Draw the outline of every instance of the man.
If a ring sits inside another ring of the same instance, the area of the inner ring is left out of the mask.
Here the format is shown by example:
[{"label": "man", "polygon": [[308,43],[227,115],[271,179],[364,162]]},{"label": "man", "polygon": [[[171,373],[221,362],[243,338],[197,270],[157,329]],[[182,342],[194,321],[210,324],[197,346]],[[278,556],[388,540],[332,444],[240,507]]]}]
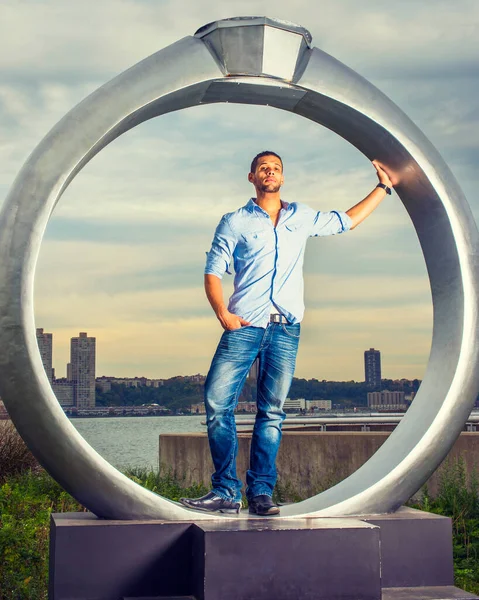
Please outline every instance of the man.
[{"label": "man", "polygon": [[[280,197],[280,189],[284,182],[282,158],[272,151],[263,151],[253,159],[248,178],[255,188],[257,196],[237,211],[224,215],[217,227],[205,268],[205,290],[209,301],[224,331],[213,359],[205,384],[205,399],[209,442],[215,471],[212,477],[212,491],[198,499],[181,498],[181,502],[187,507],[203,511],[240,513],[242,484],[236,473],[237,439],[234,411],[246,377],[255,360],[259,359],[257,387],[257,411],[251,444],[250,467],[246,475],[246,493],[250,513],[261,515],[279,514],[279,508],[271,501],[276,479],[276,457],[281,438],[281,428],[285,415],[282,408],[292,382],[300,334],[300,322],[304,314],[302,266],[306,242],[309,237],[337,234],[354,228],[368,216],[391,190],[392,184],[387,174],[375,160],[373,164],[380,183],[366,198],[347,211],[318,212],[303,204],[283,202]],[[232,258],[235,270],[234,291],[227,308],[224,302],[221,278],[228,269]]]}]

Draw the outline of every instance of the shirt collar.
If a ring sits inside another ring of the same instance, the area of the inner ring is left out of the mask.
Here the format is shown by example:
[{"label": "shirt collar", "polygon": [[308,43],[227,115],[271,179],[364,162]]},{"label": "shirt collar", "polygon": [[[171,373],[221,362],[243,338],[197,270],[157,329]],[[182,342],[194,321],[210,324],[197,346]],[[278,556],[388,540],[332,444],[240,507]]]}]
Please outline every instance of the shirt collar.
[{"label": "shirt collar", "polygon": [[[248,202],[245,207],[248,211],[252,213],[257,209],[263,212],[265,212],[258,206],[253,198],[251,198]],[[290,208],[290,204],[288,202],[281,200],[282,207],[284,210],[288,210]]]}]

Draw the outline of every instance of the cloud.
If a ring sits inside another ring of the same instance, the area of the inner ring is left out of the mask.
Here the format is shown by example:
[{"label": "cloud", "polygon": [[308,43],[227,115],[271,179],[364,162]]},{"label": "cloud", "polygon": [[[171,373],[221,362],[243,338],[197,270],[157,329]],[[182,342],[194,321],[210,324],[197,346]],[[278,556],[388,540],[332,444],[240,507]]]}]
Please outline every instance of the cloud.
[{"label": "cloud", "polygon": [[[187,35],[192,35],[197,28],[209,22],[232,16],[258,14],[258,5],[250,0],[238,0],[222,5],[210,0],[167,2],[136,0],[88,0],[74,5],[56,0],[40,2],[36,0],[3,0],[0,33],[4,46],[10,50],[0,56],[0,70],[15,77],[20,75],[36,78],[56,76],[69,80],[73,78],[110,75],[125,69],[144,57]],[[478,45],[479,13],[475,0],[462,0],[454,3],[444,0],[432,0],[422,5],[409,0],[393,5],[374,0],[359,3],[354,0],[326,0],[320,4],[313,4],[308,0],[298,0],[293,6],[286,0],[278,0],[270,16],[294,21],[311,30],[314,44],[357,68],[361,67],[389,73],[393,70],[428,74],[447,69],[474,68]]]},{"label": "cloud", "polygon": [[[202,265],[195,272],[187,247],[169,248],[163,253],[157,252],[154,245],[130,246],[102,243],[82,243],[80,253],[76,242],[48,241],[43,248],[36,281],[36,319],[38,325],[54,332],[55,364],[59,376],[68,360],[69,339],[81,329],[98,338],[98,374],[132,375],[141,372],[150,377],[166,377],[181,373],[206,372],[220,332],[220,327],[208,305],[202,287]],[[423,277],[373,275],[344,277],[342,273],[328,274],[307,274],[306,281],[306,313],[298,365],[298,376],[343,379],[362,378],[362,364],[358,357],[368,347],[375,346],[383,351],[385,377],[402,376],[395,360],[413,365],[407,375],[421,378],[427,361],[432,327],[432,310],[427,280]],[[225,278],[225,297],[231,292],[231,278]]]},{"label": "cloud", "polygon": [[[409,304],[402,306],[396,302],[386,301],[385,306],[374,308],[354,305],[316,308],[307,312],[302,329],[302,337],[298,357],[297,376],[307,377],[311,373],[316,373],[315,378],[322,379],[364,381],[364,350],[373,347],[381,351],[382,361],[382,374],[384,378],[402,378],[406,372],[409,378],[423,378],[429,354],[432,335],[432,307],[426,303]],[[374,288],[381,297],[381,285],[379,280]]]},{"label": "cloud", "polygon": [[[211,104],[152,119],[115,140],[83,169],[64,194],[48,226],[36,276],[36,323],[55,333],[55,363],[61,373],[68,358],[69,338],[84,329],[98,338],[98,372],[120,375],[146,374],[153,377],[206,371],[220,331],[201,289],[204,256],[220,216],[244,204],[253,192],[245,177],[251,156],[268,146],[283,155],[286,169],[285,199],[305,202],[321,210],[347,209],[368,193],[377,180],[370,164],[360,153],[335,134],[293,114],[265,107]],[[258,4],[245,0],[219,4],[211,0],[185,1],[109,0],[66,3],[56,0],[3,0],[0,9],[0,130],[0,203],[25,159],[40,140],[69,109],[111,77],[208,22],[227,17],[258,13]],[[359,72],[385,92],[416,122],[446,158],[478,215],[479,155],[479,13],[476,0],[385,3],[378,0],[326,0],[322,3],[277,1],[272,16],[302,24],[313,32],[313,43]],[[427,276],[416,234],[400,201],[393,194],[369,220],[351,234],[310,241],[305,260],[307,310],[298,364],[299,376],[362,380],[362,352],[371,345],[382,349],[385,377],[422,376],[428,359],[432,319]],[[232,278],[225,278],[226,297],[231,289]]]}]

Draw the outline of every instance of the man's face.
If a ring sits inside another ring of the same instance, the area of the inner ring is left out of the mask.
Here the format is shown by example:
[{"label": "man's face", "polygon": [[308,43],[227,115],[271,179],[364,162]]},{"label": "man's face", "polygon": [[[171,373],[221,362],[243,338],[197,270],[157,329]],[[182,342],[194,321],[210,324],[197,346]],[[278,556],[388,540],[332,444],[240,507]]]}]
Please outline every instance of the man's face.
[{"label": "man's face", "polygon": [[248,174],[248,179],[255,187],[259,191],[266,193],[277,193],[283,184],[284,182],[283,171],[281,162],[279,158],[273,155],[267,155],[259,158],[254,174],[253,172]]}]

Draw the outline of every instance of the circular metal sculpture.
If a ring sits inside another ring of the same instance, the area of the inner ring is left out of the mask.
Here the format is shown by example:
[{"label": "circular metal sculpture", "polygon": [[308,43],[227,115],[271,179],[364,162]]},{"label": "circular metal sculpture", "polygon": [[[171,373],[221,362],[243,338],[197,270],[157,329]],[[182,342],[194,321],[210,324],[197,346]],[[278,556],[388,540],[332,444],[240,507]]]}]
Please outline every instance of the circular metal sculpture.
[{"label": "circular metal sculpture", "polygon": [[33,292],[35,266],[46,224],[63,191],[85,164],[112,140],[147,119],[191,106],[221,102],[268,105],[304,116],[336,132],[371,159],[377,158],[397,180],[396,189],[411,218],[422,246],[431,284],[434,313],[433,341],[428,367],[419,392],[404,419],[376,454],[352,476],[320,495],[282,509],[282,517],[355,515],[392,512],[420,488],[448,453],[470,413],[479,385],[478,352],[478,234],[470,209],[454,177],[434,147],[397,106],[364,79],[320,49],[310,47],[311,37],[302,27],[266,18],[241,18],[215,22],[133,66],[86,98],[56,125],[33,152],[19,174],[0,215],[0,392],[16,427],[38,459],[67,491],[98,516],[109,518],[191,520],[219,518],[215,515],[194,513],[139,486],[117,471],[92,449],[69,422],[52,392],[40,358],[34,327]]}]

